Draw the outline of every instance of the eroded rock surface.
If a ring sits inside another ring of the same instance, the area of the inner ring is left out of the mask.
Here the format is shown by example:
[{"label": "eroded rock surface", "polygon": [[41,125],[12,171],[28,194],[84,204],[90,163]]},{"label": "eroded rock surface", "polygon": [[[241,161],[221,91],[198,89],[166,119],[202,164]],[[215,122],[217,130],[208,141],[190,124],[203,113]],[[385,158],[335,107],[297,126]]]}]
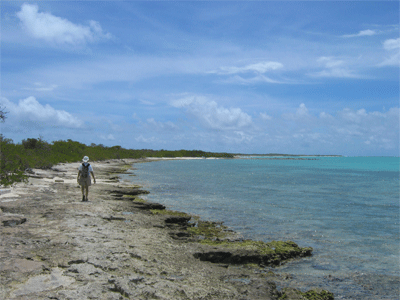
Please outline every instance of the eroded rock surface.
[{"label": "eroded rock surface", "polygon": [[134,162],[117,160],[99,163],[92,162],[98,182],[90,188],[89,202],[81,202],[80,190],[76,182],[77,169],[80,163],[61,164],[49,170],[33,170],[28,184],[18,184],[11,192],[0,196],[0,299],[277,299],[284,294],[277,290],[273,274],[263,272],[258,268],[220,263],[216,264],[196,258],[197,253],[205,253],[214,247],[194,242],[197,238],[188,231],[188,218],[151,213],[152,210],[165,210],[164,205],[139,201],[133,197],[145,192],[129,183],[119,182],[115,176],[125,166]]}]

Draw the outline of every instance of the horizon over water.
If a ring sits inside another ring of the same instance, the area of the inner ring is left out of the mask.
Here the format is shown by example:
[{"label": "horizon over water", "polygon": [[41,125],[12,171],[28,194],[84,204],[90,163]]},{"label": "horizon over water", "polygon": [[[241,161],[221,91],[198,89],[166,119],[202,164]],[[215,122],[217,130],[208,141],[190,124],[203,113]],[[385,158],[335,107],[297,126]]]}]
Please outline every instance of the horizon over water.
[{"label": "horizon over water", "polygon": [[283,273],[293,275],[286,283],[303,291],[317,286],[335,293],[335,299],[399,299],[399,157],[285,157],[293,159],[275,159],[259,156],[248,156],[236,159],[165,160],[133,165],[135,178],[122,175],[124,179],[134,181],[150,192],[146,199],[164,204],[170,209],[197,215],[205,220],[220,221],[248,239],[267,241],[276,240],[291,240],[303,247],[311,246],[314,250],[312,257],[292,261],[272,270],[276,274]]}]

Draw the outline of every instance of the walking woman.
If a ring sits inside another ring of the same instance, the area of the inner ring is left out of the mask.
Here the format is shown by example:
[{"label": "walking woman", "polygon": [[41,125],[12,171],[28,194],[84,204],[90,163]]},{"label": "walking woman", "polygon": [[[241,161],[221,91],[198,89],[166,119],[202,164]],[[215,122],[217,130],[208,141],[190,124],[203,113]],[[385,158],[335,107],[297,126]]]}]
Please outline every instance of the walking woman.
[{"label": "walking woman", "polygon": [[88,162],[90,157],[86,156],[85,155],[82,161],[84,162],[79,166],[78,171],[77,181],[80,186],[81,186],[82,196],[82,201],[88,201],[89,186],[91,185],[91,179],[90,174],[93,178],[94,182],[95,185],[96,181],[92,167]]}]

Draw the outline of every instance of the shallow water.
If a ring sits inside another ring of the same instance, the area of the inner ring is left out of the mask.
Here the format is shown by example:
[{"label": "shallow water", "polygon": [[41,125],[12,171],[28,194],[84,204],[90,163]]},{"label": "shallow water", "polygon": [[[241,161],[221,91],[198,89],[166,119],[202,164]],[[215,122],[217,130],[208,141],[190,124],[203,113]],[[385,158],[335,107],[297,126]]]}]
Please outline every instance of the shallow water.
[{"label": "shallow water", "polygon": [[335,293],[335,299],[399,299],[399,158],[375,157],[322,157],[287,160],[248,157],[244,159],[220,160],[176,160],[137,164],[133,180],[151,192],[147,197],[149,200],[165,204],[168,208],[198,215],[203,219],[221,221],[247,238],[266,241],[275,240],[293,240],[301,246],[310,246],[314,248],[313,257],[289,263],[273,270],[274,272],[292,274],[292,279],[287,282],[303,290],[317,286],[327,289]]}]

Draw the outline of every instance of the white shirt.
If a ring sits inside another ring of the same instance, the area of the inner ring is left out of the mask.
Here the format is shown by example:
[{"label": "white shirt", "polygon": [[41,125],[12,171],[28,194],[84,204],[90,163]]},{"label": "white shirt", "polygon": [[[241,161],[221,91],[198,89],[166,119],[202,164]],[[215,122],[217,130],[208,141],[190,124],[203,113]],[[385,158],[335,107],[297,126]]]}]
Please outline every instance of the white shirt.
[{"label": "white shirt", "polygon": [[[91,172],[93,172],[93,169],[91,165],[89,165],[88,171]],[[82,171],[83,167],[82,164],[81,164],[78,169],[80,171]],[[89,163],[84,163],[85,165]]]}]

